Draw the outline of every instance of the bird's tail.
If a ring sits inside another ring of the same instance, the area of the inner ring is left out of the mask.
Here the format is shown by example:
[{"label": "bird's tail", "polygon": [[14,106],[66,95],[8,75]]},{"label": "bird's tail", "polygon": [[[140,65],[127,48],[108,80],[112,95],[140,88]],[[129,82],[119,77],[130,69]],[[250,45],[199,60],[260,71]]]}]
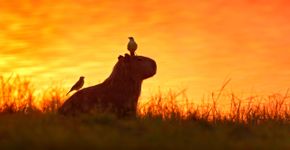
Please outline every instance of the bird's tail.
[{"label": "bird's tail", "polygon": [[65,95],[67,96],[72,90],[71,90]]}]

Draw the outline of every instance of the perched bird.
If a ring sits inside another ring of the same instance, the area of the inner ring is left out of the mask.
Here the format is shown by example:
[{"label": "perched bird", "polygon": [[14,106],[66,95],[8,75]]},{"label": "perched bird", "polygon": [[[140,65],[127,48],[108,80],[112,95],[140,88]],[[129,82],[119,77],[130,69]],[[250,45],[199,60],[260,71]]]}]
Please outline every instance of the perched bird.
[{"label": "perched bird", "polygon": [[127,48],[130,52],[131,56],[134,56],[135,54],[136,49],[137,51],[137,47],[138,47],[136,42],[135,42],[133,37],[129,37],[129,41],[127,47]]},{"label": "perched bird", "polygon": [[85,77],[81,76],[78,81],[77,81],[66,95],[68,95],[71,91],[76,90],[78,91],[79,90],[83,87],[84,83],[84,78]]}]

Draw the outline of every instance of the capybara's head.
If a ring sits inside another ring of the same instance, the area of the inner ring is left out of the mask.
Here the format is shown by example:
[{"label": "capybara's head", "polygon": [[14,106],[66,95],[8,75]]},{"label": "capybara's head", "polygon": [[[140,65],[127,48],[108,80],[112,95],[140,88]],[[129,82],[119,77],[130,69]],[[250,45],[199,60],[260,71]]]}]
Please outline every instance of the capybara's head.
[{"label": "capybara's head", "polygon": [[124,72],[126,75],[135,80],[142,80],[151,77],[156,74],[157,66],[155,61],[154,60],[147,57],[141,56],[131,56],[127,54],[124,55],[126,56],[121,56],[121,54],[118,58],[118,62],[115,67],[114,70],[123,70],[120,72]]}]

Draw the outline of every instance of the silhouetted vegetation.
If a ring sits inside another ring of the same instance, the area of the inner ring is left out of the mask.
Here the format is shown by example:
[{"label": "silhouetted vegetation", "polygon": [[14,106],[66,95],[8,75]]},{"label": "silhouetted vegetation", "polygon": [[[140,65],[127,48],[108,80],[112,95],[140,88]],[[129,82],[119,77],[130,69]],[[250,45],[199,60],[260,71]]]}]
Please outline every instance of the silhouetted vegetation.
[{"label": "silhouetted vegetation", "polygon": [[30,83],[29,79],[16,76],[6,78],[0,77],[0,149],[52,149],[59,148],[83,149],[94,148],[114,148],[123,149],[128,148],[135,149],[140,148],[147,149],[158,148],[175,149],[180,148],[201,149],[290,149],[290,109],[288,93],[282,94],[275,94],[265,97],[253,97],[241,98],[232,93],[225,92],[223,88],[219,91],[213,93],[199,103],[194,103],[188,100],[184,91],[163,93],[158,93],[145,102],[141,102],[138,107],[138,118],[131,118],[119,119],[115,116],[111,114],[83,114],[73,117],[58,115],[57,110],[65,100],[66,91],[60,87],[51,87],[46,90],[39,91]]}]

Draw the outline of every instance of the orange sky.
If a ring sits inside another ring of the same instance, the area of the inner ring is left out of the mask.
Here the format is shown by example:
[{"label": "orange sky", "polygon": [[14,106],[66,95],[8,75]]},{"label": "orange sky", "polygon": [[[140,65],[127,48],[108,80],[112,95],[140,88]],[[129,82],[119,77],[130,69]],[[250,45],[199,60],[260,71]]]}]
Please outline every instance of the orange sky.
[{"label": "orange sky", "polygon": [[285,91],[290,85],[290,4],[287,0],[252,0],[238,1],[214,0],[210,1],[198,0],[182,0],[176,1],[154,0],[144,0],[140,1],[132,0],[121,1],[89,0],[60,0],[56,1],[42,0],[0,0],[0,74],[5,75],[13,73],[29,76],[36,82],[39,87],[50,85],[49,81],[60,82],[68,89],[83,74],[86,78],[86,86],[99,83],[108,77],[119,55],[126,53],[127,36],[134,36],[139,45],[137,54],[148,56],[155,59],[158,65],[157,75],[145,81],[142,93],[144,97],[156,92],[158,88],[165,89],[177,89],[188,88],[187,93],[189,97],[197,99],[219,88],[225,79],[231,78],[229,89],[236,91],[248,93],[271,93]]}]

